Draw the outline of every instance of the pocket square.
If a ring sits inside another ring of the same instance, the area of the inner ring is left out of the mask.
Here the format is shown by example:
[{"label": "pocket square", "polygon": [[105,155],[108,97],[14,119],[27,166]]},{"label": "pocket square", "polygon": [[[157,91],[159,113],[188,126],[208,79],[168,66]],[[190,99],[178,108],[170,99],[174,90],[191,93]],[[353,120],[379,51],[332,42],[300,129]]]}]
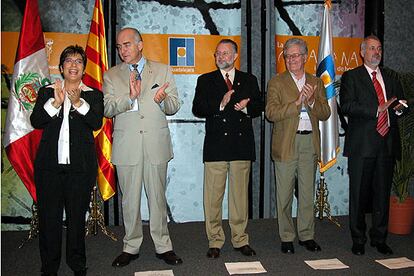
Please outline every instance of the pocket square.
[{"label": "pocket square", "polygon": [[158,84],[154,84],[151,88],[151,89],[155,89],[156,88],[160,86]]}]

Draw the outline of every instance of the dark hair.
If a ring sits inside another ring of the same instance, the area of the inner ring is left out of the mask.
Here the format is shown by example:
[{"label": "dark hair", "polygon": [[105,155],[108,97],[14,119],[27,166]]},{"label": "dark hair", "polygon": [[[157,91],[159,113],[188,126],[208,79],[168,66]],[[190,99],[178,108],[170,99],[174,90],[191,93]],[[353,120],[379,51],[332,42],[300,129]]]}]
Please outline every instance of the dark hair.
[{"label": "dark hair", "polygon": [[238,47],[236,43],[237,42],[232,41],[234,40],[228,39],[223,39],[216,45],[225,44],[231,44],[234,51],[236,54],[238,51]]},{"label": "dark hair", "polygon": [[77,45],[70,45],[64,49],[60,56],[59,66],[59,70],[63,68],[63,64],[66,58],[70,56],[72,56],[78,54],[82,57],[83,63],[84,68],[86,68],[87,59],[86,54],[84,50],[81,46]]}]

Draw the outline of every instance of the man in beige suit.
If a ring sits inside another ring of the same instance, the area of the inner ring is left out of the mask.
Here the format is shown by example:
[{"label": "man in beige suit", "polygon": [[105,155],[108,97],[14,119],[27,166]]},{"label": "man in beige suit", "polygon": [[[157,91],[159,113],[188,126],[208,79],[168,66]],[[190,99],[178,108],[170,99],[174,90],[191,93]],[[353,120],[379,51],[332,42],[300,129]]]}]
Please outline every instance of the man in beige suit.
[{"label": "man in beige suit", "polygon": [[117,267],[127,265],[139,256],[139,251],[143,238],[141,216],[140,212],[142,183],[144,185],[148,200],[150,219],[150,233],[155,245],[156,256],[171,265],[181,264],[182,260],[174,253],[167,226],[166,196],[165,198],[167,166],[168,161],[173,158],[172,145],[166,115],[171,115],[177,112],[180,106],[177,90],[173,76],[168,66],[163,64],[146,59],[142,54],[143,44],[142,38],[138,30],[131,28],[124,28],[117,34],[117,48],[119,55],[123,62],[107,71],[104,76],[104,115],[114,119],[112,154],[112,163],[116,166],[119,184],[122,194],[122,203],[125,231],[123,252],[113,261],[112,265]]},{"label": "man in beige suit", "polygon": [[266,111],[267,118],[274,123],[272,139],[272,157],[275,163],[277,211],[279,228],[279,233],[281,240],[281,252],[294,254],[293,240],[296,236],[292,216],[292,206],[295,177],[298,177],[298,199],[297,228],[299,243],[310,251],[321,251],[320,247],[314,240],[314,210],[313,206],[314,198],[315,177],[317,162],[320,157],[320,144],[319,121],[326,120],[330,117],[330,109],[327,102],[324,87],[321,80],[305,72],[304,68],[308,55],[308,49],[305,41],[297,38],[291,38],[284,44],[283,53],[287,70],[269,81]]}]

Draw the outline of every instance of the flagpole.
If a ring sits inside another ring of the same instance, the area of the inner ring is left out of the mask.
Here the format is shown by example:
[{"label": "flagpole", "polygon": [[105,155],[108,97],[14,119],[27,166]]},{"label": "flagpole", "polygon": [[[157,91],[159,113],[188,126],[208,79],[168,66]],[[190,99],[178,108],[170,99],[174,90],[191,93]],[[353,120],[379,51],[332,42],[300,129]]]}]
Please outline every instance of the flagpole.
[{"label": "flagpole", "polygon": [[32,215],[30,223],[30,228],[28,236],[22,242],[19,246],[18,248],[20,249],[27,243],[35,238],[39,235],[39,222],[38,211],[36,202],[33,201],[32,208],[31,206]]},{"label": "flagpole", "polygon": [[101,210],[101,207],[100,207],[102,203],[100,199],[98,199],[97,185],[94,185],[93,190],[91,193],[91,197],[90,204],[89,214],[86,225],[86,236],[87,236],[92,233],[95,237],[96,236],[98,232],[98,226],[100,227],[103,233],[114,241],[117,241],[115,234],[107,229],[104,222],[104,217]]},{"label": "flagpole", "polygon": [[328,201],[328,197],[329,193],[327,184],[325,180],[324,172],[333,166],[336,162],[336,157],[339,150],[338,146],[339,142],[338,138],[337,115],[335,92],[335,70],[333,57],[332,32],[329,11],[332,5],[331,0],[325,0],[324,4],[323,21],[322,19],[320,41],[318,53],[318,63],[316,75],[321,78],[324,84],[326,93],[327,100],[331,110],[331,115],[328,120],[320,123],[321,143],[321,159],[319,164],[320,166],[320,178],[316,192],[316,200],[314,208],[315,214],[321,220],[324,218],[324,212],[329,220],[339,227],[341,226],[338,221],[331,216],[330,205]]},{"label": "flagpole", "polygon": [[[91,195],[89,214],[86,226],[86,236],[90,234],[97,235],[99,225],[103,233],[114,241],[117,241],[116,236],[106,228],[103,214],[101,210],[102,200],[107,200],[115,194],[115,174],[113,166],[106,157],[110,155],[113,140],[109,137],[112,132],[112,121],[107,118],[103,118],[102,128],[94,133],[95,140],[98,159],[98,173],[97,182],[94,186]],[[95,2],[89,35],[85,51],[88,59],[83,80],[86,85],[102,90],[103,82],[103,73],[108,69],[107,50],[103,9],[101,0],[95,0]],[[98,187],[99,185],[101,198],[98,194]]]},{"label": "flagpole", "polygon": [[341,227],[340,223],[334,218],[331,216],[330,209],[330,205],[328,201],[328,197],[329,193],[328,189],[327,184],[325,181],[324,172],[320,172],[320,179],[316,193],[316,197],[315,212],[320,220],[323,220],[324,214],[325,213],[328,219],[332,222],[339,227]]}]

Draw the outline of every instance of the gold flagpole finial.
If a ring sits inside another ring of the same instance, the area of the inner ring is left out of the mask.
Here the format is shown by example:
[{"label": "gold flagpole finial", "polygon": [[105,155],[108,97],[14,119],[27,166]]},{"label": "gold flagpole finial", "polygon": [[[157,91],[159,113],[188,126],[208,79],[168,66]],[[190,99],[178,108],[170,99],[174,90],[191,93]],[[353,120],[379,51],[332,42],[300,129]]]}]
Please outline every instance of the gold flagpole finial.
[{"label": "gold flagpole finial", "polygon": [[330,9],[332,5],[331,0],[325,0],[325,1],[324,5],[328,7],[328,9]]}]

